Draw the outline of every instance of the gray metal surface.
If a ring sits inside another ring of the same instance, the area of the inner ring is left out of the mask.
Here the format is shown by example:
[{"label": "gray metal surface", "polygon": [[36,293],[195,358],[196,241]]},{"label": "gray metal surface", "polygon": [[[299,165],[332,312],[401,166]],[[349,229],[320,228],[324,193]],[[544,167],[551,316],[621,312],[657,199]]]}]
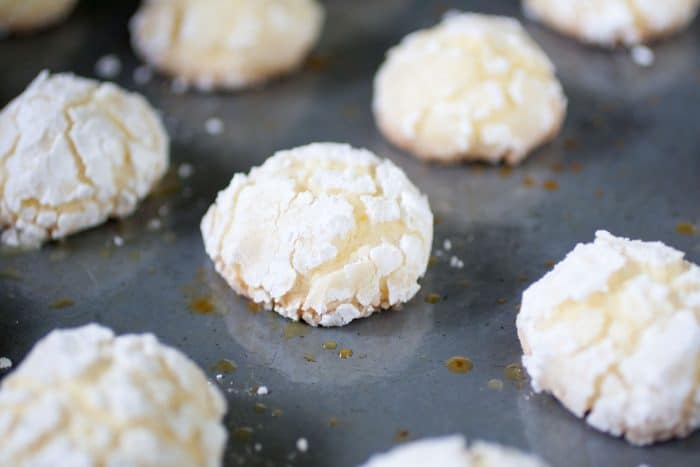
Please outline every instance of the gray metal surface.
[{"label": "gray metal surface", "polygon": [[[239,368],[219,381],[230,403],[226,426],[254,428],[250,441],[232,435],[227,451],[227,465],[355,466],[374,452],[389,449],[402,429],[408,439],[456,432],[536,451],[555,466],[697,466],[700,435],[640,450],[589,428],[546,395],[535,395],[504,377],[504,367],[520,359],[514,323],[521,290],[547,270],[546,261],[557,261],[578,242],[591,240],[596,229],[605,228],[617,234],[664,241],[687,252],[691,261],[700,261],[700,236],[682,236],[674,230],[678,222],[700,222],[700,25],[656,46],[657,61],[649,70],[636,67],[625,52],[610,53],[584,47],[531,23],[526,26],[556,62],[571,108],[562,135],[510,173],[485,166],[429,167],[389,146],[375,130],[370,111],[372,77],[386,49],[410,31],[435,23],[447,6],[520,16],[516,1],[329,0],[328,22],[320,45],[313,66],[261,89],[235,94],[172,94],[167,80],[157,76],[146,86],[135,85],[131,73],[138,63],[129,48],[126,22],[136,6],[134,2],[85,2],[67,23],[36,36],[0,41],[0,104],[11,100],[43,68],[92,76],[97,58],[115,52],[124,64],[118,83],[144,93],[164,113],[171,134],[173,167],[187,161],[196,168],[192,178],[165,187],[126,222],[111,223],[32,253],[0,256],[0,354],[18,363],[36,340],[52,329],[96,321],[122,332],[153,332],[208,369],[222,357],[234,360]],[[419,295],[401,311],[384,313],[337,330],[299,328],[270,313],[248,313],[246,301],[234,294],[214,272],[203,250],[198,224],[208,204],[236,171],[246,171],[276,150],[319,140],[344,141],[371,149],[399,164],[429,197],[437,218],[435,249],[449,238],[466,268],[452,270],[444,259],[430,268]],[[443,364],[452,355],[468,355],[476,367],[467,375],[451,374]],[[200,296],[212,299],[218,313],[203,315],[191,312],[188,304]],[[223,119],[226,129],[218,137],[206,134],[203,123],[212,115]],[[355,352],[345,361],[321,344],[329,339]],[[169,207],[158,232],[146,228],[162,206]],[[309,451],[289,460],[299,436],[309,439]],[[495,377],[505,380],[502,391],[489,390],[486,383]],[[267,385],[271,394],[260,398],[249,393],[257,385]],[[440,293],[444,298],[434,306],[423,301],[427,293]],[[550,192],[541,186],[547,179],[557,181],[559,188]],[[60,299],[73,299],[73,307],[51,308]],[[111,244],[115,234],[127,239],[120,249]],[[256,401],[268,406],[264,414],[255,412]],[[523,178],[530,176],[536,186],[524,187]]]}]

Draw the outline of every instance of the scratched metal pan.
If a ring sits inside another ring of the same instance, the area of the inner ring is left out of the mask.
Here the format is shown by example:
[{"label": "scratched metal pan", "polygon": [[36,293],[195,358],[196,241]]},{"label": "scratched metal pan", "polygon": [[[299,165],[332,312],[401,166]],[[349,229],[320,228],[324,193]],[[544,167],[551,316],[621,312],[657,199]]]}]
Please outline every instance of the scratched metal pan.
[{"label": "scratched metal pan", "polygon": [[[547,395],[534,395],[527,384],[506,378],[504,368],[520,359],[514,321],[522,290],[578,242],[592,240],[595,229],[604,228],[621,235],[664,241],[687,252],[690,260],[700,261],[700,236],[681,236],[674,228],[680,222],[700,223],[700,28],[697,23],[688,31],[655,46],[656,62],[648,70],[635,66],[625,52],[607,52],[585,47],[531,23],[525,24],[556,64],[571,106],[562,135],[512,171],[473,165],[446,167],[424,165],[386,143],[375,129],[370,110],[372,77],[386,50],[408,32],[433,24],[450,7],[522,17],[516,1],[328,0],[327,26],[312,61],[300,72],[256,90],[231,94],[173,94],[168,81],[158,76],[146,85],[137,85],[131,76],[138,62],[130,49],[126,24],[137,5],[132,1],[84,1],[68,22],[35,36],[0,40],[0,102],[7,103],[43,68],[92,76],[97,59],[115,53],[123,64],[117,83],[145,94],[163,113],[172,137],[172,165],[192,164],[194,175],[183,180],[173,173],[128,221],[107,224],[36,252],[0,256],[0,355],[19,363],[36,340],[53,329],[97,321],[121,332],[151,332],[190,355],[225,392],[231,407],[225,421],[232,432],[226,454],[226,465],[354,466],[401,440],[454,433],[495,441],[536,452],[556,466],[697,466],[700,435],[641,449],[588,428]],[[339,329],[314,329],[293,325],[271,313],[250,313],[245,300],[235,295],[214,272],[204,252],[198,226],[205,209],[236,171],[248,171],[276,150],[319,140],[351,142],[394,160],[429,197],[436,216],[435,250],[448,238],[465,269],[453,269],[443,256],[428,270],[420,294],[400,311],[386,312]],[[443,363],[454,354],[470,357],[475,369],[466,375],[448,372]],[[353,357],[343,360],[321,346],[327,340],[354,351]],[[218,135],[207,135],[204,122],[213,116],[222,119],[225,131]],[[238,370],[216,377],[215,363],[223,358],[234,360]],[[189,305],[201,298],[214,302],[215,313],[194,313]],[[308,438],[308,453],[296,453],[296,439]],[[265,397],[250,394],[259,384],[270,388]],[[505,382],[501,391],[488,388],[492,378]],[[443,298],[433,305],[423,299],[433,292]],[[122,248],[113,246],[116,234],[126,240]]]}]

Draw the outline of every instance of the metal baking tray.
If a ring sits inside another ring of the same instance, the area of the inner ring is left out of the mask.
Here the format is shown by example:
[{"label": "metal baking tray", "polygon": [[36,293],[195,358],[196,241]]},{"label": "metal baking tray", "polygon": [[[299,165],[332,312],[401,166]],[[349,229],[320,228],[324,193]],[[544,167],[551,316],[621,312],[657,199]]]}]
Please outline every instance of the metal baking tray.
[{"label": "metal baking tray", "polygon": [[[138,62],[130,48],[126,23],[138,5],[133,1],[85,1],[65,23],[37,35],[0,40],[0,104],[10,101],[42,68],[94,76],[97,59],[115,53],[123,64],[117,83],[145,94],[162,112],[172,138],[172,165],[192,164],[194,175],[182,181],[173,171],[131,219],[113,222],[34,252],[0,255],[0,355],[19,363],[35,341],[52,329],[97,321],[120,332],[151,332],[191,356],[225,392],[230,407],[225,422],[231,431],[225,465],[356,466],[373,454],[408,439],[454,433],[499,442],[536,452],[555,466],[698,466],[700,435],[639,449],[590,428],[547,395],[533,395],[528,382],[506,377],[505,368],[521,359],[514,323],[522,290],[580,241],[591,241],[596,229],[605,228],[616,234],[665,242],[687,252],[689,260],[700,261],[700,237],[676,232],[678,222],[700,223],[700,25],[654,46],[656,60],[652,68],[638,68],[625,51],[609,52],[587,47],[526,21],[525,25],[554,61],[569,99],[569,114],[561,136],[513,170],[482,165],[437,166],[424,164],[384,142],[374,126],[370,108],[373,75],[388,48],[408,32],[434,24],[449,7],[522,17],[517,1],[328,0],[325,34],[307,65],[297,73],[254,90],[228,94],[172,93],[168,79],[156,77],[146,85],[137,85],[131,75]],[[368,148],[395,161],[428,196],[436,216],[435,251],[449,238],[453,249],[430,267],[418,296],[401,310],[385,312],[340,329],[314,329],[291,323],[269,312],[254,313],[215,273],[200,240],[199,221],[218,190],[226,185],[234,172],[249,170],[275,151],[314,141],[341,141]],[[456,355],[469,356],[475,367],[468,375],[447,371],[444,360]],[[191,311],[192,302],[203,298],[212,302],[216,310],[208,315]],[[355,352],[349,360],[321,347],[328,340]],[[213,116],[223,120],[224,132],[209,136],[203,123]],[[225,358],[236,362],[236,372],[220,373],[215,362]],[[295,446],[299,437],[308,439],[308,453],[298,453]],[[449,267],[451,254],[465,262],[463,270]],[[259,384],[270,388],[267,397],[251,394]],[[503,380],[502,391],[488,388],[491,379]],[[442,299],[433,305],[423,299],[434,292]],[[125,239],[123,247],[113,245],[116,234]]]}]

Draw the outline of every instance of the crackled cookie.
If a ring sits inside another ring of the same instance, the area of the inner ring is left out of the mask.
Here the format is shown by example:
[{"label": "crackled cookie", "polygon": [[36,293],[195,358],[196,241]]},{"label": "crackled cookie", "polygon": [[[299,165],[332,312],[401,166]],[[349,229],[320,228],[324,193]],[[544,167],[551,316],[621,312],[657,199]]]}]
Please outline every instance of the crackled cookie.
[{"label": "crackled cookie", "polygon": [[177,350],[163,345],[152,335],[127,335],[116,337],[111,330],[94,324],[74,329],[54,331],[37,343],[29,355],[15,371],[3,380],[0,392],[0,465],[18,467],[41,466],[124,466],[215,467],[220,465],[227,435],[221,421],[226,410],[225,400],[217,389],[209,383],[201,370],[188,358]]},{"label": "crackled cookie", "polygon": [[378,126],[385,137],[398,146],[422,158],[444,162],[471,160],[517,164],[534,148],[558,134],[566,111],[566,100],[550,60],[515,19],[477,14],[450,12],[437,27],[412,33],[391,49],[375,77],[373,108]]},{"label": "crackled cookie", "polygon": [[418,280],[425,272],[430,253],[433,233],[433,217],[427,200],[399,168],[367,151],[333,143],[317,143],[278,152],[248,175],[236,174],[227,188],[220,193],[202,221],[202,230],[206,251],[213,260],[217,270],[236,291],[293,320],[301,319],[312,325],[341,326],[353,320],[410,300],[419,289]]},{"label": "crackled cookie", "polygon": [[700,0],[665,0],[661,1],[649,0],[523,0],[523,5],[527,15],[563,33],[574,37],[584,42],[607,47],[612,47],[619,44],[634,45],[650,41],[657,38],[669,35],[686,27],[694,18],[700,5]]},{"label": "crackled cookie", "polygon": [[112,84],[93,81],[68,74],[51,75],[43,71],[21,95],[11,102],[0,114],[0,225],[2,244],[32,248],[50,239],[58,239],[73,233],[102,223],[110,217],[123,217],[132,213],[141,199],[145,197],[166,171],[168,164],[168,138],[158,115],[142,96],[125,91]]},{"label": "crackled cookie", "polygon": [[571,411],[597,429],[625,438],[633,444],[642,445],[687,435],[700,425],[700,381],[697,376],[700,365],[700,268],[684,260],[684,254],[663,244],[617,238],[606,232],[598,232],[593,243],[579,245],[549,273],[525,291],[517,321],[518,334],[524,351],[523,363],[531,378],[534,390],[551,392]]},{"label": "crackled cookie", "polygon": [[73,9],[78,0],[0,0],[0,30],[15,32],[27,32],[43,28],[49,26],[58,22],[67,16]]},{"label": "crackled cookie", "polygon": [[132,43],[137,52],[151,65],[203,90],[244,88],[292,70],[300,65],[319,36],[323,20],[323,7],[315,0],[146,0],[131,22]]},{"label": "crackled cookie", "polygon": [[363,467],[424,467],[428,466],[451,467],[546,467],[545,463],[537,458],[514,449],[480,441],[473,443],[469,449],[463,437],[455,435],[447,437],[423,440],[414,442],[395,448],[387,453],[373,456]]}]

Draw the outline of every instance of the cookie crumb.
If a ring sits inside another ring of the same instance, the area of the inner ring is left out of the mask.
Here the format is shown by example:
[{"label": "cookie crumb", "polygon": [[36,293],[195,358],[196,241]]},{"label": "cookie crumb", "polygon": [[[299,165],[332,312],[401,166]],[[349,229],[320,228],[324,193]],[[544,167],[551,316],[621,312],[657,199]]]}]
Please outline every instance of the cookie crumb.
[{"label": "cookie crumb", "polygon": [[188,163],[182,163],[178,168],[178,174],[179,178],[184,179],[191,177],[194,171],[194,169],[192,165]]},{"label": "cookie crumb", "polygon": [[156,218],[152,218],[152,219],[148,221],[147,228],[150,231],[155,231],[159,230],[162,226],[162,223],[160,219]]},{"label": "cookie crumb", "polygon": [[205,128],[206,132],[210,135],[216,135],[220,134],[223,130],[224,125],[221,119],[214,117],[208,119],[205,123]]},{"label": "cookie crumb", "polygon": [[95,67],[95,71],[97,75],[101,78],[106,79],[111,79],[115,78],[120,74],[122,66],[119,57],[114,54],[109,54],[102,57],[96,62]]},{"label": "cookie crumb", "polygon": [[648,67],[652,66],[655,60],[655,54],[649,47],[641,45],[633,46],[630,51],[632,60],[636,64],[641,67]]}]

